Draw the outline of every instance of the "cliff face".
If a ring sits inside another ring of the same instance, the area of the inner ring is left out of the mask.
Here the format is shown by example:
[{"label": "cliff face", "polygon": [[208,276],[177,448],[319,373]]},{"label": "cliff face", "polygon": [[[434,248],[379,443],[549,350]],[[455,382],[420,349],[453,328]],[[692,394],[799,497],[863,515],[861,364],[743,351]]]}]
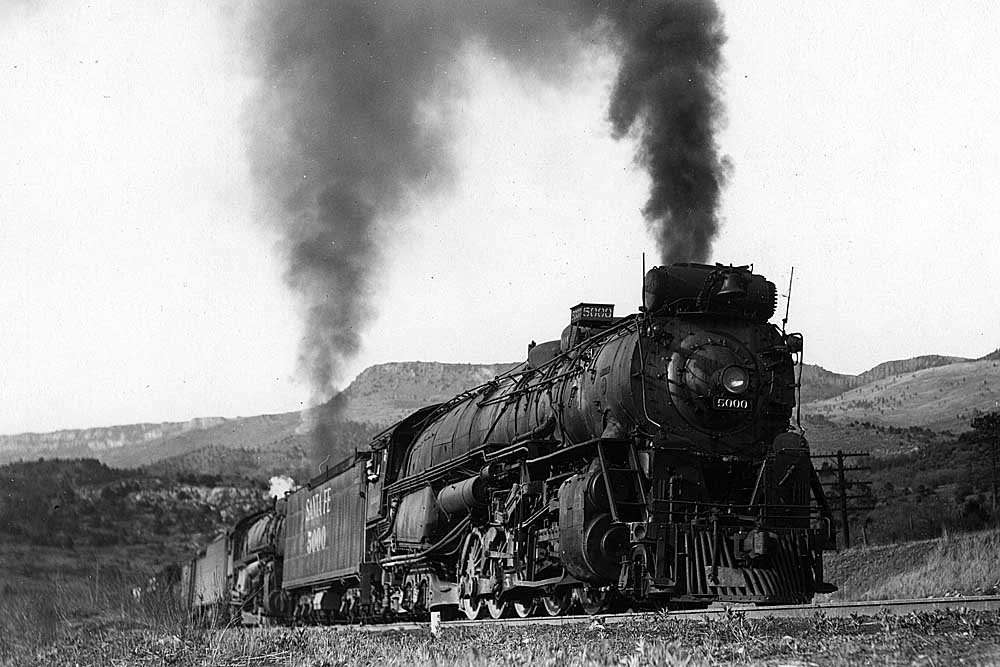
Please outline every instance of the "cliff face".
[{"label": "cliff face", "polygon": [[802,368],[801,383],[801,400],[805,403],[835,396],[856,386],[857,382],[857,376],[835,373],[816,365],[806,364]]},{"label": "cliff face", "polygon": [[224,423],[225,419],[217,417],[191,419],[184,422],[149,423],[57,431],[49,433],[30,433],[0,436],[0,458],[7,460],[53,456],[81,456],[139,445],[193,431],[203,430]]}]

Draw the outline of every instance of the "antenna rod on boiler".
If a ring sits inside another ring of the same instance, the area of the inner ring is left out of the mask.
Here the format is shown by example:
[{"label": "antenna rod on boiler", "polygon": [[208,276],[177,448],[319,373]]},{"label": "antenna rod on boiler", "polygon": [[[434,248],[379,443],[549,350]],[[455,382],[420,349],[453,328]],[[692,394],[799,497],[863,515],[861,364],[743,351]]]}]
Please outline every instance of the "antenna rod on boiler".
[{"label": "antenna rod on boiler", "polygon": [[646,269],[645,252],[642,252],[642,278],[640,282],[641,286],[640,311],[645,311],[645,281]]},{"label": "antenna rod on boiler", "polygon": [[791,297],[793,280],[794,276],[794,266],[792,266],[790,275],[789,280],[789,284],[788,291],[786,297],[786,312],[784,317],[782,321],[782,332],[784,335],[786,325],[789,318],[790,301]]}]

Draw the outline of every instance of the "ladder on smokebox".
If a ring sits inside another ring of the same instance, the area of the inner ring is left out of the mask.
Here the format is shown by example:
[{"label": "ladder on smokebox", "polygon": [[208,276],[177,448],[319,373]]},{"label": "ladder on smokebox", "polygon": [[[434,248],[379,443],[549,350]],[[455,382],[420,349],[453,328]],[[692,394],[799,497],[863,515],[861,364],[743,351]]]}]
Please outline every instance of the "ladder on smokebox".
[{"label": "ladder on smokebox", "polygon": [[[616,524],[623,523],[620,519],[619,507],[647,507],[647,501],[646,491],[633,441],[612,440],[611,443],[619,443],[628,442],[627,461],[628,467],[612,467],[608,465],[608,461],[604,451],[604,444],[610,441],[599,439],[596,444],[597,453],[607,495],[612,522]],[[626,474],[634,487],[636,500],[617,500],[612,489],[611,474]]]}]

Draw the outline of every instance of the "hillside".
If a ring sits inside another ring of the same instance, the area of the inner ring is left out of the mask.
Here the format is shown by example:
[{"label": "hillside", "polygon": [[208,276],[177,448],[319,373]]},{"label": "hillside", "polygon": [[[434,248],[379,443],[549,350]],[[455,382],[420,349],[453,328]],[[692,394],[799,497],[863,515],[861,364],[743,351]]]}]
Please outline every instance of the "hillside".
[{"label": "hillside", "polygon": [[[132,468],[157,464],[156,472],[241,470],[265,479],[275,471],[293,471],[297,477],[312,475],[323,460],[337,460],[364,446],[376,432],[420,407],[449,399],[464,390],[487,382],[516,364],[449,364],[430,362],[397,362],[368,367],[331,403],[308,411],[233,418],[214,417],[175,423],[130,425],[0,437],[0,462],[49,458],[93,457],[112,466]],[[819,451],[856,448],[883,454],[907,451],[929,441],[892,431],[914,427],[961,432],[976,413],[1000,406],[1000,361],[992,358],[996,353],[975,361],[935,355],[886,362],[857,376],[835,373],[814,365],[804,365],[802,376],[802,413],[813,447]]]},{"label": "hillside", "polygon": [[1000,361],[983,360],[979,361],[965,361],[904,372],[860,385],[834,397],[806,403],[802,409],[804,413],[819,415],[840,425],[856,422],[865,422],[885,426],[904,427],[917,426],[942,431],[960,432],[967,429],[972,418],[979,414],[1000,408]]},{"label": "hillside", "polygon": [[1000,348],[999,348],[979,359],[981,361],[1000,361]]},{"label": "hillside", "polygon": [[807,402],[820,400],[838,395],[852,388],[857,385],[857,376],[836,373],[827,370],[820,366],[805,363],[802,368],[801,379],[801,398],[803,402]]},{"label": "hillside", "polygon": [[182,435],[189,432],[198,432],[227,421],[217,417],[193,419],[183,422],[147,423],[80,429],[63,430],[47,433],[26,433],[14,435],[0,435],[0,462],[14,460],[19,458],[58,457],[66,458],[92,455],[96,453],[106,454],[117,450],[128,449]]},{"label": "hillside", "polygon": [[137,467],[149,462],[183,455],[207,447],[236,449],[240,448],[261,449],[288,449],[308,447],[308,436],[296,432],[300,420],[297,412],[232,419],[224,419],[206,428],[186,431],[129,447],[96,453],[100,460],[117,467]]},{"label": "hillside", "polygon": [[93,459],[37,461],[0,466],[0,479],[4,479],[4,489],[0,496],[0,542],[69,548],[89,547],[93,548],[158,545],[160,564],[171,562],[182,554],[194,551],[203,542],[228,526],[237,518],[266,505],[266,486],[228,477],[201,476],[169,479],[152,476],[138,471],[113,469]]},{"label": "hillside", "polygon": [[855,421],[840,425],[821,415],[804,413],[801,424],[813,454],[827,454],[842,450],[846,452],[867,452],[876,456],[887,456],[915,452],[924,447],[939,447],[951,440],[951,436],[925,428],[915,426],[907,427],[889,426]]},{"label": "hillside", "polygon": [[838,584],[840,590],[828,597],[833,600],[909,599],[949,595],[995,595],[1000,593],[1000,557],[997,550],[1000,545],[1000,529],[899,544],[853,548],[825,555],[825,578]]},{"label": "hillside", "polygon": [[858,375],[841,374],[829,371],[820,366],[808,364],[804,364],[802,374],[802,402],[809,403],[833,397],[860,386],[892,376],[971,360],[965,358],[936,355],[925,355],[907,359],[884,362]]},{"label": "hillside", "polygon": [[962,362],[974,361],[966,358],[935,355],[925,355],[909,359],[884,362],[860,374],[857,382],[858,386],[866,384],[890,377],[926,369],[944,366]]},{"label": "hillside", "polygon": [[[238,423],[228,431],[232,438],[218,439],[208,432],[185,442],[183,448],[176,448],[172,442],[163,443],[171,449],[184,449],[180,453],[153,459],[143,467],[152,474],[169,475],[192,471],[219,475],[230,474],[263,480],[279,474],[289,475],[300,481],[314,477],[323,465],[335,463],[366,447],[372,438],[382,428],[355,422],[332,422],[324,424],[321,430],[303,433],[295,426],[271,439],[253,428],[254,424]],[[296,418],[298,424],[298,413],[288,413]]]},{"label": "hillside", "polygon": [[516,363],[490,364],[451,364],[431,362],[396,362],[372,366],[363,371],[343,392],[344,406],[341,418],[353,421],[379,425],[388,425],[424,406],[445,401],[463,391],[480,385],[513,368]]},{"label": "hillside", "polygon": [[115,467],[134,468],[156,463],[155,472],[198,471],[221,473],[230,470],[248,471],[263,479],[277,471],[292,471],[299,477],[312,476],[322,460],[336,461],[365,446],[377,432],[418,408],[446,400],[467,389],[479,385],[510,369],[516,364],[449,364],[429,362],[401,362],[376,365],[365,370],[337,397],[327,405],[307,411],[245,417],[200,419],[181,423],[144,424],[7,436],[0,436],[0,463],[23,459],[92,457]]}]

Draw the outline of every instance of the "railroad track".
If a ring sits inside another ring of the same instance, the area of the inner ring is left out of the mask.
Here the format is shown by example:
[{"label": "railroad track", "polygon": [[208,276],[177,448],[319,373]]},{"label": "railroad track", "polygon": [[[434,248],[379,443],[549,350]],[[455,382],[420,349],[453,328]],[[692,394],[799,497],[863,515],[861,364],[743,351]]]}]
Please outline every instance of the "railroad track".
[{"label": "railroad track", "polygon": [[[810,618],[821,614],[827,617],[873,616],[882,613],[897,615],[945,609],[1000,610],[1000,596],[972,596],[877,601],[821,603],[759,607],[750,605],[716,604],[704,609],[692,610],[633,612],[598,615],[572,615],[568,616],[446,621],[441,623],[441,627],[476,627],[493,624],[512,626],[588,624],[614,625],[652,616],[694,620],[721,618],[734,609],[749,618]],[[411,621],[381,625],[351,625],[330,626],[344,630],[356,630],[374,632],[391,631],[428,630],[431,623]]]}]

